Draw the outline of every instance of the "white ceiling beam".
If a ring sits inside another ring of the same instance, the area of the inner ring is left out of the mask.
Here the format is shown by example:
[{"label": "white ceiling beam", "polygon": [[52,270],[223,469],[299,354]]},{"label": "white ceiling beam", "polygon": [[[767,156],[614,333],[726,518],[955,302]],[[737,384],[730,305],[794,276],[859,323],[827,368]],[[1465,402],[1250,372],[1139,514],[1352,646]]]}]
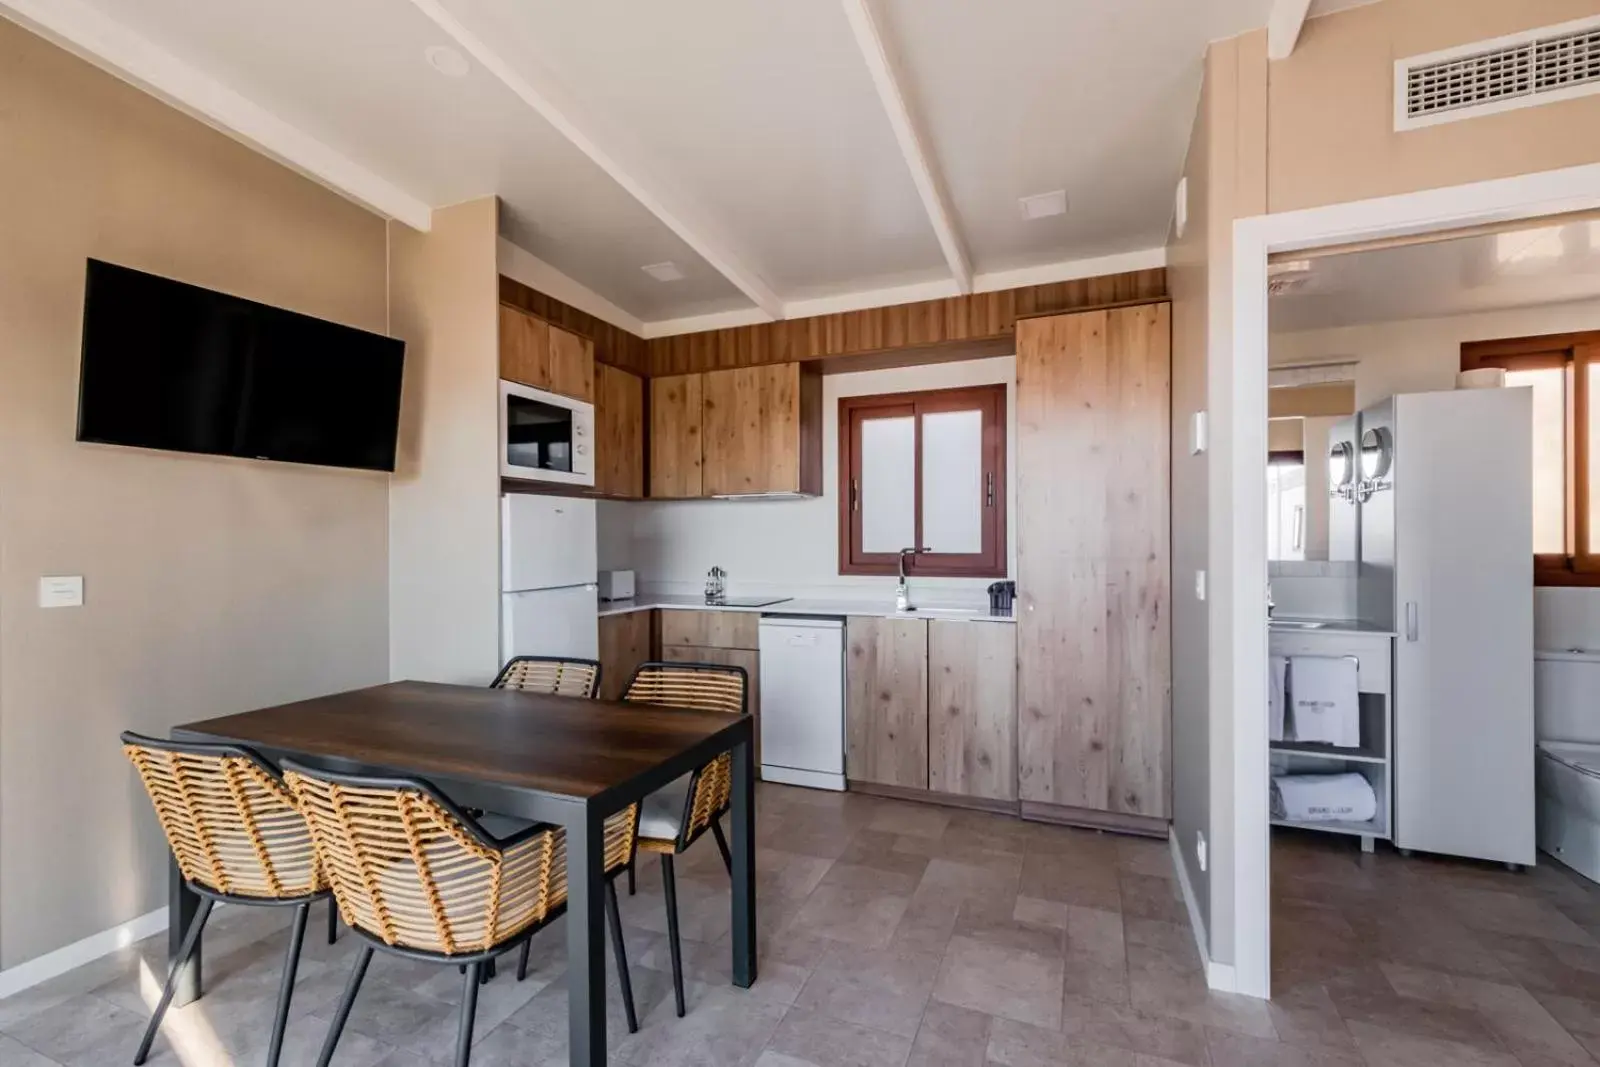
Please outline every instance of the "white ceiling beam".
[{"label": "white ceiling beam", "polygon": [[424,232],[431,227],[431,206],[403,190],[101,12],[77,0],[0,0],[0,14],[197,118],[375,212]]},{"label": "white ceiling beam", "polygon": [[973,272],[964,244],[954,222],[954,215],[941,177],[932,164],[923,135],[901,88],[896,62],[887,45],[872,9],[872,0],[841,0],[843,8],[937,239],[959,292],[971,293]]},{"label": "white ceiling beam", "polygon": [[670,204],[660,189],[661,183],[647,176],[646,169],[633,160],[624,162],[614,144],[608,148],[593,132],[597,126],[548,74],[531,75],[518,70],[490,47],[484,39],[452,15],[439,0],[411,0],[414,5],[458,45],[545,120],[772,319],[782,318],[782,299],[705,220],[691,217],[683,204]]},{"label": "white ceiling beam", "polygon": [[1311,0],[1274,0],[1267,27],[1268,33],[1268,59],[1273,61],[1287,59],[1294,50],[1311,5]]}]

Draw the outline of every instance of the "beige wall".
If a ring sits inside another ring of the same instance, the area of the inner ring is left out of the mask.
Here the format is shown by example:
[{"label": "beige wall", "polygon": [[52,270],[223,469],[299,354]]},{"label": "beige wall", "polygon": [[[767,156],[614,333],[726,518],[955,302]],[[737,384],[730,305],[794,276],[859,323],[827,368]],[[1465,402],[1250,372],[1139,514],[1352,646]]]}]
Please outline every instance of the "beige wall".
[{"label": "beige wall", "polygon": [[[85,257],[102,258],[372,330],[385,327],[385,239],[383,221],[14,26],[0,20],[0,967],[12,966],[165,904],[165,848],[116,737],[126,727],[162,735],[174,723],[381,681],[387,674],[386,478],[381,475],[77,444],[73,441]],[[36,580],[45,574],[82,574],[87,603],[79,609],[40,610]]]},{"label": "beige wall", "polygon": [[[1216,527],[1227,518],[1208,506],[1208,499],[1228,491],[1230,363],[1211,357],[1231,334],[1231,248],[1233,219],[1265,210],[1266,34],[1257,32],[1214,45],[1206,58],[1205,77],[1187,159],[1189,226],[1169,249],[1169,275],[1174,307],[1173,425],[1173,669],[1174,823],[1189,880],[1206,923],[1212,957],[1222,963],[1232,961],[1232,723],[1210,713],[1218,686],[1231,670],[1231,648],[1210,621],[1223,604],[1230,578],[1225,563],[1213,549],[1220,541]],[[1202,456],[1190,455],[1192,415],[1203,409],[1208,414],[1210,449]],[[1203,872],[1197,857],[1197,838],[1206,835],[1211,862]],[[1208,601],[1194,596],[1196,571],[1207,571]]]},{"label": "beige wall", "polygon": [[390,486],[390,665],[391,677],[486,685],[499,667],[498,276],[496,261],[498,202],[490,197],[434,211],[432,231],[425,234],[391,222],[393,334],[408,343],[398,465]]},{"label": "beige wall", "polygon": [[1397,59],[1599,14],[1600,0],[1384,0],[1307,22],[1293,55],[1270,66],[1270,206],[1276,212],[1465,183],[1600,161],[1600,95],[1399,133],[1393,130],[1393,64]]}]

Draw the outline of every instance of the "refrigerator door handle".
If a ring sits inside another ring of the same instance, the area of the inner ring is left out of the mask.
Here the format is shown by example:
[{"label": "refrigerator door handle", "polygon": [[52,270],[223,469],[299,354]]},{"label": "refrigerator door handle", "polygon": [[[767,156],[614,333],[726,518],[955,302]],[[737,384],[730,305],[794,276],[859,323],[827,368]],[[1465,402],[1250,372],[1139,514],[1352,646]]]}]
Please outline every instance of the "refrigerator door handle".
[{"label": "refrigerator door handle", "polygon": [[1416,601],[1407,601],[1405,607],[1406,623],[1406,640],[1413,643],[1419,640],[1418,605]]}]

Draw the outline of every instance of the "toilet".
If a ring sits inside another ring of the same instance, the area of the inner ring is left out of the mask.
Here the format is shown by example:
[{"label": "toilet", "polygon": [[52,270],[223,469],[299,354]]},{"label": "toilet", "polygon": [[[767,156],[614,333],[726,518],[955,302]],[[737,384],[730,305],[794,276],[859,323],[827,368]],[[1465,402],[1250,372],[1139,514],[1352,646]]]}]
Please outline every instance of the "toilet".
[{"label": "toilet", "polygon": [[1537,651],[1535,655],[1535,717],[1538,754],[1536,770],[1538,847],[1593,881],[1600,882],[1600,650]]}]

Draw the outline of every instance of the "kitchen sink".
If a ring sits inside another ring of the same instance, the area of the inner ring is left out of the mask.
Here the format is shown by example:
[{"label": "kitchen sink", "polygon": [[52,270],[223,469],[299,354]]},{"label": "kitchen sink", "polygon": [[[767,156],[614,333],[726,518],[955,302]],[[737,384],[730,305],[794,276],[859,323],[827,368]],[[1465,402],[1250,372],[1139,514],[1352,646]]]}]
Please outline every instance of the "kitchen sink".
[{"label": "kitchen sink", "polygon": [[959,617],[966,618],[984,614],[981,610],[973,608],[924,608],[920,607],[907,611],[898,611],[894,613],[895,617],[908,618],[928,617],[932,618],[941,617]]}]

